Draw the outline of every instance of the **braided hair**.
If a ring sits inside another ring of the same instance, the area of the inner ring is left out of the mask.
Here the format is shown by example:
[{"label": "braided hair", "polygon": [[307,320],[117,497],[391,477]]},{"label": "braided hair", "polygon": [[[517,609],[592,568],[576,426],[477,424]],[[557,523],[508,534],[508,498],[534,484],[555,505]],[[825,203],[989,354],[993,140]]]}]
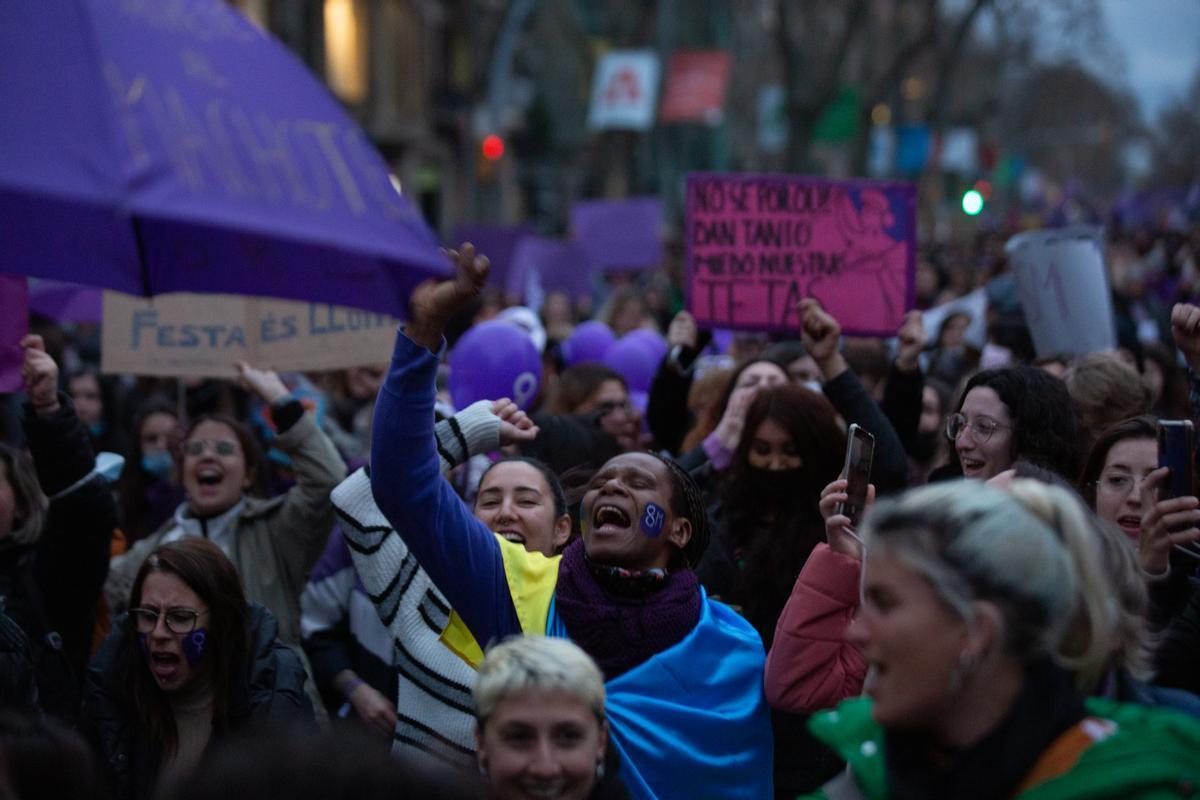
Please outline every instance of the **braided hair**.
[{"label": "braided hair", "polygon": [[647,451],[666,466],[672,477],[674,486],[671,495],[671,510],[675,516],[687,519],[691,523],[692,535],[682,552],[687,566],[692,567],[699,563],[710,541],[711,534],[704,495],[695,481],[676,461],[651,451]]}]

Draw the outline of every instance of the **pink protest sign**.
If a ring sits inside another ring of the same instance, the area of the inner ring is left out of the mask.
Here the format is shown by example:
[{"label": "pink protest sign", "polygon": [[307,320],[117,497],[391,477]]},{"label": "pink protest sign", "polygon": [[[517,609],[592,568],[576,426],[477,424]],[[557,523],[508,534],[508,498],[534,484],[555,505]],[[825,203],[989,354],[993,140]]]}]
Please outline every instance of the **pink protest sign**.
[{"label": "pink protest sign", "polygon": [[762,330],[798,331],[798,301],[813,296],[837,318],[846,334],[868,336],[892,336],[900,326],[904,313],[913,307],[916,228],[914,185],[863,180],[835,181],[780,175],[722,174],[701,173],[688,175],[686,216],[688,308],[701,326]]}]

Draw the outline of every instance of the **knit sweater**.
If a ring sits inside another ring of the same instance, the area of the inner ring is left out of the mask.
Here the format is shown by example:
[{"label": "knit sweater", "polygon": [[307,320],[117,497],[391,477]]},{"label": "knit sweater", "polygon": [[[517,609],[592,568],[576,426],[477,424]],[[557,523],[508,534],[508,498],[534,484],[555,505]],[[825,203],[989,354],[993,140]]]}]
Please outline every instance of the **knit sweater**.
[{"label": "knit sweater", "polygon": [[[360,468],[333,491],[332,501],[343,522],[343,531],[360,578],[391,639],[397,684],[397,720],[394,733],[393,752],[428,754],[453,763],[470,764],[474,759],[474,710],[472,696],[476,672],[441,641],[441,635],[450,622],[451,607],[379,509],[373,499],[368,471]],[[436,426],[437,449],[443,474],[472,455],[498,448],[499,419],[490,412],[490,403],[479,402]]]}]

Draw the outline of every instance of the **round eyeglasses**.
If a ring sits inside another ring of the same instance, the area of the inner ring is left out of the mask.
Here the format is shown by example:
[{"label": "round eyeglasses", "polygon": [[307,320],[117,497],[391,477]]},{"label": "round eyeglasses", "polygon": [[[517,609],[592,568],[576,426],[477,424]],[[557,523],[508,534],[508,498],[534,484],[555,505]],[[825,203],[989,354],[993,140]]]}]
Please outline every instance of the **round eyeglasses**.
[{"label": "round eyeglasses", "polygon": [[132,608],[129,613],[134,617],[137,633],[149,634],[156,628],[159,617],[164,618],[167,629],[173,634],[182,635],[192,632],[196,627],[199,617],[203,612],[187,607],[173,607],[161,611],[153,608]]},{"label": "round eyeglasses", "polygon": [[947,417],[945,427],[945,434],[949,440],[955,441],[964,430],[969,430],[972,438],[977,444],[982,444],[988,441],[997,430],[1012,430],[1012,426],[1004,425],[986,417],[978,417],[972,422],[968,420],[966,416],[961,413],[954,413]]}]

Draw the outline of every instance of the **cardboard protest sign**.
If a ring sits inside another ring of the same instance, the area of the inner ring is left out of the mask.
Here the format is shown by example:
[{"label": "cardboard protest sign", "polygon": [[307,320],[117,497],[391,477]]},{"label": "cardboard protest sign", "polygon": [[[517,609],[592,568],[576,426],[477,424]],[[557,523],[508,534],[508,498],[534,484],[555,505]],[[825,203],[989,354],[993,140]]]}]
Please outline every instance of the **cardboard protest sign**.
[{"label": "cardboard protest sign", "polygon": [[24,353],[19,343],[28,331],[28,292],[26,278],[22,276],[0,274],[0,393],[10,393],[23,390],[24,382],[20,372],[24,359]]},{"label": "cardboard protest sign", "polygon": [[686,216],[688,308],[701,326],[759,330],[798,330],[798,300],[813,296],[836,317],[847,335],[892,336],[915,301],[915,186],[864,180],[835,181],[779,175],[721,174],[688,175]]},{"label": "cardboard protest sign", "polygon": [[1057,354],[1079,355],[1113,349],[1116,345],[1114,317],[1103,254],[1102,229],[1098,226],[1079,226],[1063,229],[1029,231],[1013,237],[1005,244],[1025,315],[1039,357]]},{"label": "cardboard protest sign", "polygon": [[152,375],[232,377],[236,360],[245,360],[258,367],[286,371],[327,370],[388,361],[399,320],[384,314],[317,303],[251,298],[231,295],[167,294],[148,299],[105,291],[102,336],[102,371]]}]

